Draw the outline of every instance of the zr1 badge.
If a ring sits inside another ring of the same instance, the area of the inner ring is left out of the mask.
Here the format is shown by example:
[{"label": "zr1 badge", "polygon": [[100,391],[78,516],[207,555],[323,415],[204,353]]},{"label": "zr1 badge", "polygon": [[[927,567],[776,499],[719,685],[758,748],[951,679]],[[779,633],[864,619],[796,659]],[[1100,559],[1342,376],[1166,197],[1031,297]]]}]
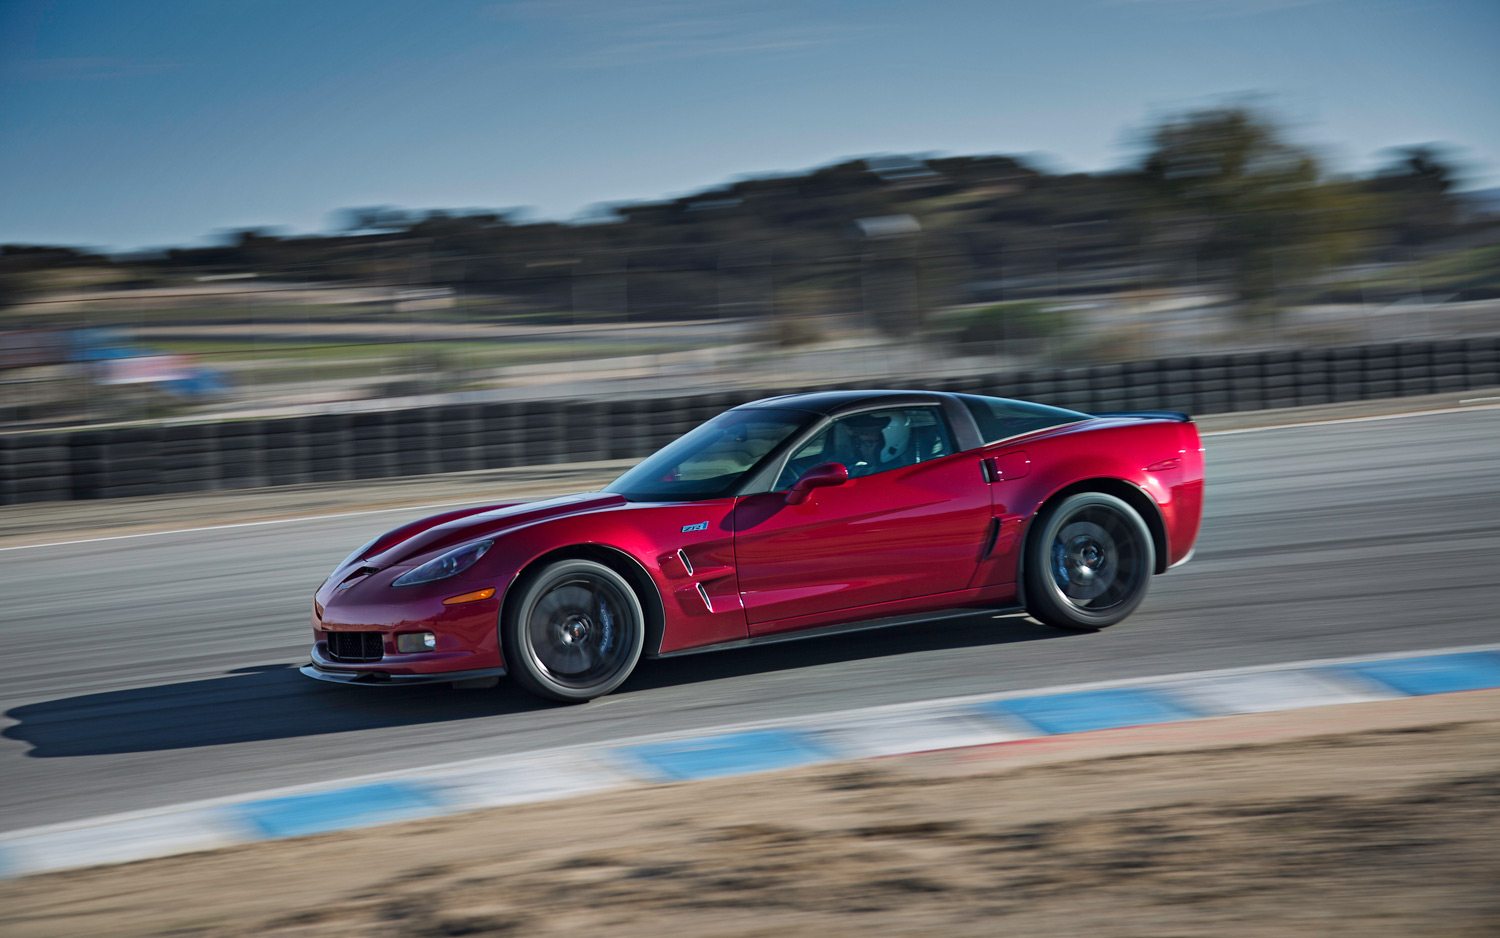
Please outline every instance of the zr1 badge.
[{"label": "zr1 badge", "polygon": [[681,528],[681,533],[688,533],[706,530],[708,525],[708,521],[704,521],[693,524],[686,525]]}]

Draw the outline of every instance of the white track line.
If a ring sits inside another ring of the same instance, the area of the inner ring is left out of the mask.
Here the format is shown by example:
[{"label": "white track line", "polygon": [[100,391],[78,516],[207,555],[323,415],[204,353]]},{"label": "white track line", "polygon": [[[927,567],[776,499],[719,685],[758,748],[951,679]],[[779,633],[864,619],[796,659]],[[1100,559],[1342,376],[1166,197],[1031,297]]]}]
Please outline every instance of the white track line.
[{"label": "white track line", "polygon": [[1465,406],[1391,414],[1327,419],[1323,420],[1289,423],[1266,426],[1213,431],[1202,433],[1204,437],[1232,435],[1278,430],[1325,426],[1338,424],[1370,422],[1426,416],[1433,416],[1500,409],[1500,404],[1480,406]]},{"label": "white track line", "polygon": [[218,524],[194,527],[87,538],[43,543],[0,547],[0,552],[72,545],[208,531],[212,531],[327,520],[408,511],[416,511],[473,505],[483,502],[477,499],[377,509],[373,509],[247,522]]},{"label": "white track line", "polygon": [[[427,510],[481,504],[480,498],[455,501],[418,505],[342,512],[248,522],[220,524],[155,531],[0,547],[0,552],[67,546],[131,539],[295,523],[302,523],[400,512]],[[1500,409],[1500,404],[1495,405],[1456,407],[1434,410],[1412,411],[1393,414],[1329,419],[1325,420],[1203,432],[1202,437],[1212,437],[1352,423],[1369,422]]]}]

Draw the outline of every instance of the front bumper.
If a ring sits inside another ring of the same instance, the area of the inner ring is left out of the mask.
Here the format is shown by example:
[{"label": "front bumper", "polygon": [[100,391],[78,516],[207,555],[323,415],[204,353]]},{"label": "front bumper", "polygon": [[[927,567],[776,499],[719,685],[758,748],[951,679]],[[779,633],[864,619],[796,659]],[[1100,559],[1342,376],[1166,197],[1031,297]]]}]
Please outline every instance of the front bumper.
[{"label": "front bumper", "polygon": [[393,674],[386,671],[362,670],[351,667],[330,668],[313,661],[301,667],[300,671],[304,676],[326,682],[350,685],[385,686],[406,686],[461,682],[471,680],[504,677],[507,673],[504,667],[432,673],[406,674]]}]

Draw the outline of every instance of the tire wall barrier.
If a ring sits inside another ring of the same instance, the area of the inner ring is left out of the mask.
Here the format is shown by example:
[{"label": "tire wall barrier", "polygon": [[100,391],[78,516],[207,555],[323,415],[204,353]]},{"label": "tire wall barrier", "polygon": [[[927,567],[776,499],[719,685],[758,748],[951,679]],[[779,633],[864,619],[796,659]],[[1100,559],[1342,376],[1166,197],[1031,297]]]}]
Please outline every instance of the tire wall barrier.
[{"label": "tire wall barrier", "polygon": [[[0,505],[167,494],[289,484],[341,481],[644,456],[724,409],[749,400],[802,389],[765,389],[640,399],[554,400],[452,404],[413,409],[151,426],[133,426],[0,434]],[[935,389],[1019,398],[1092,412],[1166,408],[1202,414],[1324,404],[1500,386],[1500,336],[1473,339],[1211,355],[941,379],[927,383]]]}]

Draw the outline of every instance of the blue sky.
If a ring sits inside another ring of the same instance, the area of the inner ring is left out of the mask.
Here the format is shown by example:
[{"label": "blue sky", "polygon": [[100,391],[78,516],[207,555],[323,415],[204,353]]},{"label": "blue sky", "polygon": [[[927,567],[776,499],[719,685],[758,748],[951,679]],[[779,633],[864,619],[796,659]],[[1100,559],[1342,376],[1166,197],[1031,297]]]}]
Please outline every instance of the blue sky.
[{"label": "blue sky", "polygon": [[1500,185],[1500,3],[1381,0],[1035,0],[1031,2],[742,2],[738,0],[428,0],[0,0],[0,242],[63,243],[118,249],[201,242],[217,230],[277,225],[291,232],[326,230],[340,207],[386,204],[415,208],[528,207],[535,218],[569,218],[597,203],[676,195],[745,175],[801,169],[842,158],[884,152],[1035,154],[1053,168],[1092,170],[1122,165],[1134,158],[1140,130],[1161,114],[1258,93],[1338,170],[1369,169],[1392,146],[1438,141],[1454,145],[1476,186]]}]

